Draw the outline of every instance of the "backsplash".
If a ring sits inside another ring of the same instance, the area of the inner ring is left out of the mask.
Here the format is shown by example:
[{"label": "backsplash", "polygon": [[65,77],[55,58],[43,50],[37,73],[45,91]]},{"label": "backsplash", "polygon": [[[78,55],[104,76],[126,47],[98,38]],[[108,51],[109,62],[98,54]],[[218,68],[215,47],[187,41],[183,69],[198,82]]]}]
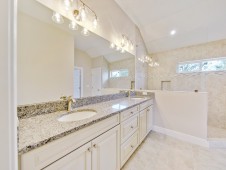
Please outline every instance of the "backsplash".
[{"label": "backsplash", "polygon": [[[19,119],[21,119],[30,117],[43,114],[46,114],[54,112],[67,110],[67,101],[59,100],[61,101],[54,101],[42,103],[33,104],[25,105],[21,105],[17,107],[17,114]],[[76,103],[73,103],[72,107],[75,108],[87,105],[94,104],[107,101],[119,99],[121,98],[128,97],[128,93],[126,92],[122,92],[117,94],[113,94],[98,96],[88,97],[76,99]]]}]

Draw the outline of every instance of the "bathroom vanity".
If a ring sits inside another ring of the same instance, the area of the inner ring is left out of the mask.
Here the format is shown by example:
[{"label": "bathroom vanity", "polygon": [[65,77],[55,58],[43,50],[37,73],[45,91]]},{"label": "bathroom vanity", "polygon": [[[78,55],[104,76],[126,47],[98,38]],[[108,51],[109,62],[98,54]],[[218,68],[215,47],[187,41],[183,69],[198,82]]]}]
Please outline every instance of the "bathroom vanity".
[{"label": "bathroom vanity", "polygon": [[57,120],[65,112],[58,112],[30,117],[30,118],[21,119],[19,129],[19,145],[20,165],[19,169],[24,170],[41,170],[39,169],[52,170],[58,169],[65,170],[107,170],[118,170],[122,167],[152,129],[153,103],[153,98],[130,98],[128,97],[106,102],[84,106],[76,109],[89,109],[96,110],[97,114],[90,118],[83,120],[71,122],[61,122]]}]

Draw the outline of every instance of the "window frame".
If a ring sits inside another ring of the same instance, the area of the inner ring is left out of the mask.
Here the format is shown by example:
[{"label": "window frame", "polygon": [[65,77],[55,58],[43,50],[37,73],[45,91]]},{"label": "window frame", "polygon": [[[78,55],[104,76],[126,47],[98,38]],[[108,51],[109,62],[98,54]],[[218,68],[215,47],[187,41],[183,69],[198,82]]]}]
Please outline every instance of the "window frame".
[{"label": "window frame", "polygon": [[[129,77],[129,69],[113,69],[115,70],[110,70],[110,78],[122,78]],[[116,72],[116,71],[120,72],[121,71],[127,71],[128,73],[128,75],[126,76],[112,77],[112,72]]]},{"label": "window frame", "polygon": [[[222,70],[202,70],[203,64],[206,60],[207,62],[210,61],[215,61],[222,60],[226,60],[226,57],[220,57],[218,58],[212,58],[200,60],[186,61],[182,62],[178,62],[176,69],[176,72],[179,74],[188,74],[197,73],[201,73],[216,72],[226,72],[226,69]],[[186,71],[180,72],[179,70],[179,66],[185,64],[191,64],[193,63],[199,63],[199,70],[195,71]]]}]

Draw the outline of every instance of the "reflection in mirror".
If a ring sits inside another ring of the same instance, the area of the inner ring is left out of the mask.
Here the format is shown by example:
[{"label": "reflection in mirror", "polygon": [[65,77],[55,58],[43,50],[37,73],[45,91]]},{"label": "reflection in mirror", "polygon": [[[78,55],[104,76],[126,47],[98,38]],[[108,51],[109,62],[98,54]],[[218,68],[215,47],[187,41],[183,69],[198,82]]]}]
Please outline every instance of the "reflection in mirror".
[{"label": "reflection in mirror", "polygon": [[83,28],[79,26],[77,30],[71,30],[68,26],[70,22],[65,17],[63,25],[54,23],[52,19],[53,11],[34,0],[19,0],[18,3],[18,104],[20,105],[58,100],[62,96],[68,96],[72,95],[76,98],[100,95],[105,94],[115,93],[117,88],[124,89],[134,88],[135,74],[135,61],[134,56],[127,52],[123,53],[114,49],[110,48],[110,42],[95,34],[90,32],[88,37],[81,34]]}]

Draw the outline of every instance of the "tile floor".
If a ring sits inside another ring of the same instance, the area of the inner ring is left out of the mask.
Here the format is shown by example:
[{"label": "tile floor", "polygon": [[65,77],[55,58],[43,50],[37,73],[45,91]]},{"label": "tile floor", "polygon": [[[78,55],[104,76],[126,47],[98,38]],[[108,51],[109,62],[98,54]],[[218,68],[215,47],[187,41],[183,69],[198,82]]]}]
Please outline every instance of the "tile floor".
[{"label": "tile floor", "polygon": [[124,166],[121,170],[226,170],[226,149],[211,149],[202,147],[181,141],[164,135],[159,133],[151,132],[147,137],[145,141],[143,142],[132,156]]}]

